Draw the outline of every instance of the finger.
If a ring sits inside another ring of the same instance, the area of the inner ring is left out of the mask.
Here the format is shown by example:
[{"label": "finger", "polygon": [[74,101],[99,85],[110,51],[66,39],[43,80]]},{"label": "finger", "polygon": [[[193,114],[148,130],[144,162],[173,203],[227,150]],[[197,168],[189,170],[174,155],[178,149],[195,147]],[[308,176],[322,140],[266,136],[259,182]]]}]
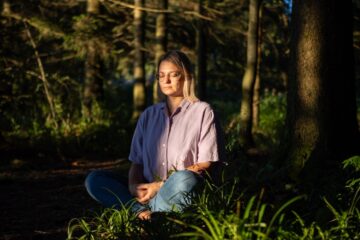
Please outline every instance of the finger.
[{"label": "finger", "polygon": [[149,220],[151,215],[151,212],[149,211],[143,211],[145,212],[141,212],[138,216],[141,220]]},{"label": "finger", "polygon": [[138,199],[139,202],[143,204],[148,202],[150,199],[151,198],[147,195],[146,195],[143,197]]},{"label": "finger", "polygon": [[147,204],[148,202],[148,200],[144,199],[138,199],[137,201],[142,204]]},{"label": "finger", "polygon": [[148,184],[140,184],[136,186],[136,189],[140,190],[143,189],[147,189],[148,188]]},{"label": "finger", "polygon": [[138,191],[136,196],[140,199],[144,198],[146,196],[147,192],[145,191]]}]

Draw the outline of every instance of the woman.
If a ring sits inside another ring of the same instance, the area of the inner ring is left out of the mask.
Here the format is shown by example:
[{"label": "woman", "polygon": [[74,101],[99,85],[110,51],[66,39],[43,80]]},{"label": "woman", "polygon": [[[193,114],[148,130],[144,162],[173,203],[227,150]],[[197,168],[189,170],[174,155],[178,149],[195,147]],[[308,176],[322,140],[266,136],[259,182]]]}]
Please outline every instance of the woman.
[{"label": "woman", "polygon": [[191,64],[187,56],[179,51],[169,51],[159,60],[157,78],[161,92],[165,97],[165,101],[147,108],[139,118],[132,141],[129,159],[132,163],[129,172],[128,187],[114,174],[102,171],[97,171],[90,173],[85,182],[89,194],[96,200],[108,207],[128,203],[135,198],[136,202],[132,205],[132,209],[140,219],[150,219],[152,212],[179,210],[180,211],[191,202],[191,197],[195,189],[202,181],[201,174],[209,169],[213,163],[219,161],[219,152],[218,135],[215,124],[214,112],[208,104],[197,99],[194,92],[194,82]]}]

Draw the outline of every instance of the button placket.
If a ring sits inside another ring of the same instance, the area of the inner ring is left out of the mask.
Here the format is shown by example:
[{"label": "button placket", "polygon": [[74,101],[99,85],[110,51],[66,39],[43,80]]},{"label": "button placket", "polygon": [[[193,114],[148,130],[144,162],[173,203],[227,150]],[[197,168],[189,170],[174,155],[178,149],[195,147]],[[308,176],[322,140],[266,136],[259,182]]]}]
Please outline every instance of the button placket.
[{"label": "button placket", "polygon": [[166,137],[164,142],[162,146],[164,149],[165,147],[165,159],[163,163],[162,164],[165,171],[164,175],[167,177],[168,171],[168,144],[170,131],[171,127],[170,123],[170,119],[168,116],[166,119]]},{"label": "button placket", "polygon": [[171,132],[171,130],[173,122],[174,115],[167,118],[167,128],[166,143],[164,144],[163,145],[164,148],[166,148],[166,159],[165,157],[166,161],[162,164],[166,166],[166,177],[169,171],[169,162],[168,164],[169,160],[168,158],[169,152],[168,153],[169,148],[168,145]]}]

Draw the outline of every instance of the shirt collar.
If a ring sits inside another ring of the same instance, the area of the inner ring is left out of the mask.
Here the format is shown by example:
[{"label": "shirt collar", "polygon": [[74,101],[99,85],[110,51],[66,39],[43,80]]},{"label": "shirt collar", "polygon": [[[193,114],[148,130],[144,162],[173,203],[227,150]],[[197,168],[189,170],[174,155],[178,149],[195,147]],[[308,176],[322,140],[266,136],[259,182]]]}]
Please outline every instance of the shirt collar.
[{"label": "shirt collar", "polygon": [[190,103],[187,99],[183,99],[182,102],[181,102],[179,107],[182,109],[187,109],[189,107]]},{"label": "shirt collar", "polygon": [[[179,112],[183,109],[186,110],[190,105],[191,104],[190,101],[184,98],[181,102],[178,108],[176,109],[174,113],[175,113],[175,114]],[[164,101],[160,104],[160,109],[164,111],[166,107],[166,100]]]}]

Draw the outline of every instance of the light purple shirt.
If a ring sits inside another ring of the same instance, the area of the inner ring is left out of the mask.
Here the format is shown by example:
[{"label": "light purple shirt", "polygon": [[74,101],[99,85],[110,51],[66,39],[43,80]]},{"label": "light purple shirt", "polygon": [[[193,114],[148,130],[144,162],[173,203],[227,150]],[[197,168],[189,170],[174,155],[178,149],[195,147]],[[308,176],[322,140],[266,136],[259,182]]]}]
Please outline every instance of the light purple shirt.
[{"label": "light purple shirt", "polygon": [[168,116],[168,111],[164,102],[151,106],[142,113],[138,121],[132,141],[129,160],[134,163],[143,165],[143,174],[146,180],[150,182],[160,179],[166,180],[170,170],[183,170],[192,165],[203,162],[214,162],[219,161],[219,156],[217,138],[217,134],[215,124],[214,113],[209,104],[199,101],[191,103],[187,100],[183,100],[180,105],[171,116]]}]

